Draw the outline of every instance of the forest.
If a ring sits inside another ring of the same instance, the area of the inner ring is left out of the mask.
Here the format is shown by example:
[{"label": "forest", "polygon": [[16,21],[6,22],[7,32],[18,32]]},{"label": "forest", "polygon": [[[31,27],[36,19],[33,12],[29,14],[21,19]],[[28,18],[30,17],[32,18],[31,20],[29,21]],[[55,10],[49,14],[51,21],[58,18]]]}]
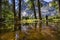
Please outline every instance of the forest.
[{"label": "forest", "polygon": [[0,0],[0,40],[60,40],[60,0],[52,0],[48,1],[42,0]]}]

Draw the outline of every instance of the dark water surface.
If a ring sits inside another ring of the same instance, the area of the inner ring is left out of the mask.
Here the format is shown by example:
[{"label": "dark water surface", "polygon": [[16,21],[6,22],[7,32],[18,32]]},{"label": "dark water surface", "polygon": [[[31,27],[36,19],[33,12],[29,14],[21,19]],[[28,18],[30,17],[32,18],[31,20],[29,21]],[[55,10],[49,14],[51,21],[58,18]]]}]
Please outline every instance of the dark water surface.
[{"label": "dark water surface", "polygon": [[29,23],[23,24],[21,24],[21,31],[17,29],[17,31],[13,31],[2,33],[0,35],[0,40],[60,40],[60,23],[59,22],[53,23],[55,22],[49,22],[49,24],[41,22],[36,22],[38,23],[34,23],[28,24]]}]

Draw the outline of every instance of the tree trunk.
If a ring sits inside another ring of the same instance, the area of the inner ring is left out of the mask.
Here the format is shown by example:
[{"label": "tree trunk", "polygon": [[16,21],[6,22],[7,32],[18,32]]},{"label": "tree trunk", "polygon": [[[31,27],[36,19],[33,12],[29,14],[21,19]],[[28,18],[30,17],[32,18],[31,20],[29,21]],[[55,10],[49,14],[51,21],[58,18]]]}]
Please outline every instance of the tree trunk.
[{"label": "tree trunk", "polygon": [[48,26],[48,16],[46,14],[46,26]]},{"label": "tree trunk", "polygon": [[0,27],[4,26],[3,25],[2,13],[2,0],[0,0]]},{"label": "tree trunk", "polygon": [[15,31],[17,27],[16,26],[16,16],[15,5],[15,0],[12,0],[13,4],[13,8],[14,18],[14,29]]},{"label": "tree trunk", "polygon": [[0,20],[2,17],[2,0],[0,0]]},{"label": "tree trunk", "polygon": [[42,20],[41,13],[41,7],[40,9],[41,6],[39,0],[38,1],[38,7],[39,15],[39,19]]},{"label": "tree trunk", "polygon": [[39,32],[41,32],[42,28],[42,22],[39,22]]},{"label": "tree trunk", "polygon": [[20,24],[19,22],[19,28],[21,32],[21,0],[19,0],[19,12],[18,16],[19,20]]},{"label": "tree trunk", "polygon": [[[39,19],[42,20],[41,13],[41,8],[40,1],[38,0],[38,9],[39,15]],[[39,31],[41,32],[42,25],[42,21],[40,21],[39,24]]]},{"label": "tree trunk", "polygon": [[34,1],[31,3],[33,4],[33,8],[35,19],[37,19],[36,15],[35,4],[34,6]]}]

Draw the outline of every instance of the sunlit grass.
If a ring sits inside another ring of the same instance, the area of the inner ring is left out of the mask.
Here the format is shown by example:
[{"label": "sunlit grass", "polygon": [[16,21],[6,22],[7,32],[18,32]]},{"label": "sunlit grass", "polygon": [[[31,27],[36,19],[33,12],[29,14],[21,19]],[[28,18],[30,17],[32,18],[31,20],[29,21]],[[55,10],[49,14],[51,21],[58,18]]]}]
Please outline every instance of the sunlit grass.
[{"label": "sunlit grass", "polygon": [[[29,19],[25,20],[22,20],[21,23],[31,23],[42,22],[38,19]],[[52,19],[52,21],[51,21],[48,19],[48,23],[49,21],[51,22],[56,22],[60,21],[60,19]],[[44,22],[46,22],[46,19],[41,20]]]}]

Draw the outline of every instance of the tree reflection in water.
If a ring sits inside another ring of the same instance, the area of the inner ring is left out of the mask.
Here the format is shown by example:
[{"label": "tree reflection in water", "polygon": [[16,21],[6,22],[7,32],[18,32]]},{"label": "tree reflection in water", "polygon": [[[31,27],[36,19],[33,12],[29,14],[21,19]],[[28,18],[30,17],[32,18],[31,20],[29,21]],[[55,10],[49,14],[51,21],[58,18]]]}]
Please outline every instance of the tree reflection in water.
[{"label": "tree reflection in water", "polygon": [[11,32],[1,33],[0,36],[0,40],[60,40],[60,23],[59,22],[55,23],[53,23],[49,22],[48,26],[44,25],[44,23],[42,22],[38,22],[36,23],[26,24],[22,24],[21,28],[22,26],[22,30],[20,32],[19,30]]}]

